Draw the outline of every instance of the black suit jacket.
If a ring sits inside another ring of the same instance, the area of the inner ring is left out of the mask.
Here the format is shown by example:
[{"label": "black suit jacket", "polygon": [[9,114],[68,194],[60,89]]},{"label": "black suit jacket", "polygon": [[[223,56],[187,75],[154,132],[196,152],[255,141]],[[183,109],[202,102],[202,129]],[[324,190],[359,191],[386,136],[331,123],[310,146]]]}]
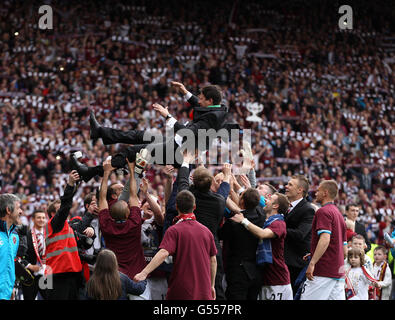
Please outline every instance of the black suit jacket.
[{"label": "black suit jacket", "polygon": [[26,237],[27,239],[27,251],[25,257],[25,258],[29,263],[33,265],[37,264],[37,257],[33,243],[31,230],[28,230],[27,233]]},{"label": "black suit jacket", "polygon": [[213,192],[209,190],[208,192],[202,192],[195,189],[193,185],[191,187],[189,184],[189,168],[181,167],[178,172],[178,192],[183,190],[187,190],[191,191],[194,195],[196,200],[196,208],[194,212],[197,221],[203,224],[211,231],[215,239],[218,243],[218,229],[223,216],[226,204],[225,199],[222,195]]},{"label": "black suit jacket", "polygon": [[312,223],[315,212],[314,208],[306,199],[302,199],[291,212],[285,215],[285,221],[287,229],[287,232],[285,240],[284,254],[286,265],[298,268],[303,268],[307,262],[302,259],[304,255],[310,252]]},{"label": "black suit jacket", "polygon": [[177,121],[174,126],[174,132],[176,133],[178,130],[186,128],[192,130],[196,138],[198,135],[198,129],[210,129],[219,130],[224,127],[227,114],[227,108],[225,105],[221,105],[221,107],[217,107],[213,108],[209,107],[200,107],[198,103],[198,99],[196,96],[192,96],[188,101],[193,108],[193,120],[186,125],[184,125]]},{"label": "black suit jacket", "polygon": [[[242,225],[231,220],[227,219],[220,231],[220,236],[224,241],[224,261],[227,268],[230,269],[233,267],[239,267],[240,265],[247,266],[246,271],[248,275],[250,268],[248,267],[248,263],[252,264],[254,268],[256,264],[256,252],[259,239],[255,236]],[[265,221],[265,215],[261,206],[259,206],[251,210],[245,210],[243,213],[246,218],[254,224],[262,228]]]}]

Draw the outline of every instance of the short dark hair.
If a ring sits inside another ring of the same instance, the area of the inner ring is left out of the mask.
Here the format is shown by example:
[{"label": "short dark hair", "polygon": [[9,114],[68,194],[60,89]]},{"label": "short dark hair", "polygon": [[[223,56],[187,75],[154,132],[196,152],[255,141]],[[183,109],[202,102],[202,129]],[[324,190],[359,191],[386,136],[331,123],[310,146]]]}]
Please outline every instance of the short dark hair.
[{"label": "short dark hair", "polygon": [[208,169],[204,167],[199,167],[194,171],[193,176],[193,184],[195,188],[199,191],[204,192],[208,192],[211,186],[213,179],[213,177]]},{"label": "short dark hair", "polygon": [[222,93],[220,87],[217,85],[209,85],[204,87],[200,90],[201,92],[207,100],[210,99],[214,100],[213,101],[213,104],[216,105],[220,104],[222,100]]},{"label": "short dark hair", "polygon": [[85,209],[87,205],[89,206],[92,201],[93,197],[96,196],[96,192],[91,192],[85,196],[84,201],[84,207]]},{"label": "short dark hair", "polygon": [[106,197],[107,201],[113,200],[112,199],[112,195],[116,194],[116,190],[112,187],[115,187],[113,186],[119,183],[113,182],[115,183],[111,183],[108,188],[107,191]]},{"label": "short dark hair", "polygon": [[351,207],[358,207],[359,209],[359,206],[355,203],[349,203],[351,204],[347,204],[345,208],[347,212]]},{"label": "short dark hair", "polygon": [[44,213],[45,215],[45,211],[44,210],[40,210],[36,209],[36,211],[35,209],[31,216],[32,219],[36,219],[35,218],[38,213]]},{"label": "short dark hair", "polygon": [[282,214],[286,214],[289,208],[290,203],[288,199],[285,195],[278,192],[277,192],[273,194],[273,196],[276,195],[277,197],[277,202],[275,202],[279,205],[278,212],[278,213]]},{"label": "short dark hair", "polygon": [[195,198],[193,194],[190,191],[186,190],[182,190],[177,194],[176,199],[176,204],[178,212],[183,213],[189,213],[193,212],[195,204]]},{"label": "short dark hair", "polygon": [[256,188],[249,188],[245,191],[244,191],[241,197],[242,200],[243,198],[245,208],[249,210],[252,209],[253,209],[259,205],[260,201],[260,195]]},{"label": "short dark hair", "polygon": [[55,212],[56,214],[56,209],[55,205],[60,203],[62,202],[58,199],[50,203],[47,209],[47,215],[48,213],[49,217],[52,217]]},{"label": "short dark hair", "polygon": [[385,256],[386,254],[387,256],[388,252],[387,249],[382,245],[378,245],[378,246],[374,248],[374,252],[377,251],[381,250]]}]

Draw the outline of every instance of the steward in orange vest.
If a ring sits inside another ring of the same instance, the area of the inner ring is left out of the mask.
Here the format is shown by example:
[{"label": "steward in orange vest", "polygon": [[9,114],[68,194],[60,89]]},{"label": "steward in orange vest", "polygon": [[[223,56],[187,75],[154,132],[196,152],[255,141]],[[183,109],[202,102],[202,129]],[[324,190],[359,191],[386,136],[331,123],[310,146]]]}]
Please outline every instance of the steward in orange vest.
[{"label": "steward in orange vest", "polygon": [[75,192],[75,184],[79,179],[79,175],[74,169],[69,175],[69,179],[64,191],[64,195],[61,198],[60,208],[56,212],[50,219],[46,226],[46,266],[45,273],[47,280],[47,291],[49,300],[74,300],[78,299],[78,292],[82,285],[82,266],[78,252],[77,244],[74,233],[67,220],[72,204],[73,197]]}]

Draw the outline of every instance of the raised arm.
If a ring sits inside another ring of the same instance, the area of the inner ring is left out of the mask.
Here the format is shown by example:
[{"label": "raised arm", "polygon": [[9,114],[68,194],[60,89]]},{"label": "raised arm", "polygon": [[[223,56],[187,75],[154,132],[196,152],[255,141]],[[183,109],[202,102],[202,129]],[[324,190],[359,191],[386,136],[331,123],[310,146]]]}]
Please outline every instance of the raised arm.
[{"label": "raised arm", "polygon": [[239,213],[234,215],[234,216],[230,219],[236,222],[240,223],[249,231],[253,234],[260,239],[268,239],[275,238],[276,236],[274,232],[268,228],[263,229],[248,221],[248,219],[244,218],[243,214]]},{"label": "raised arm", "polygon": [[104,171],[102,180],[99,193],[99,212],[102,210],[110,208],[108,206],[107,198],[106,200],[108,185],[108,180],[111,173],[115,168],[111,166],[111,159],[106,159],[103,164],[103,171]]},{"label": "raised arm", "polygon": [[[119,200],[123,200],[126,202],[128,202],[130,195],[130,180],[129,178],[126,182],[122,192],[119,198]],[[137,189],[137,193],[138,193],[141,179],[139,174],[138,173],[134,173]]]},{"label": "raised arm", "polygon": [[65,188],[63,196],[59,199],[61,200],[61,205],[59,209],[50,221],[54,233],[58,232],[63,229],[65,221],[66,221],[70,211],[72,207],[72,200],[74,195],[75,185],[78,180],[79,180],[79,176],[76,170],[70,172],[67,184]]},{"label": "raised arm", "polygon": [[132,207],[138,207],[139,205],[139,200],[137,194],[137,186],[135,176],[133,173],[134,173],[135,166],[135,162],[129,162],[127,158],[126,159],[128,164],[130,175],[130,196],[128,202],[129,206]]},{"label": "raised arm", "polygon": [[178,172],[178,192],[189,189],[189,174],[190,172],[189,165],[194,159],[194,155],[188,152],[184,152],[183,157],[183,162]]},{"label": "raised arm", "polygon": [[171,195],[173,186],[173,176],[174,168],[172,165],[168,165],[163,169],[163,173],[165,174],[166,179],[164,187],[165,201],[165,203],[166,205]]},{"label": "raised arm", "polygon": [[217,191],[218,194],[220,194],[226,199],[228,198],[230,191],[230,185],[231,175],[232,165],[228,163],[224,163],[222,171],[223,175],[223,180]]},{"label": "raised arm", "polygon": [[162,226],[164,222],[164,214],[159,204],[152,197],[149,193],[148,190],[148,180],[145,178],[142,179],[141,189],[140,189],[149,204],[150,207],[153,212],[155,221],[157,224]]}]

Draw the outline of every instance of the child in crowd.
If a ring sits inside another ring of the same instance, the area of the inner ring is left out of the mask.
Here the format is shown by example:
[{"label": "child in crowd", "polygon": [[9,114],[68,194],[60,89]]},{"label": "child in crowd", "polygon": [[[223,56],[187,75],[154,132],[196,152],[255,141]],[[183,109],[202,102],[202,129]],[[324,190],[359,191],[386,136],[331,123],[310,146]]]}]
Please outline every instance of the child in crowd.
[{"label": "child in crowd", "polygon": [[[364,237],[361,235],[357,234],[352,237],[351,242],[351,249],[356,249],[361,250],[362,253],[364,253],[364,262],[363,264],[366,269],[372,274],[373,274],[373,264],[369,256],[365,254],[365,251],[364,251],[367,247]],[[347,270],[350,266],[347,258],[345,261],[345,269]]]},{"label": "child in crowd", "polygon": [[346,291],[346,298],[349,300],[369,300],[369,287],[371,284],[376,287],[381,287],[378,283],[373,277],[371,273],[364,267],[365,261],[365,256],[364,252],[357,248],[351,248],[347,254],[347,259],[350,266],[346,271],[346,283],[345,287]]},{"label": "child in crowd", "polygon": [[373,276],[377,280],[381,288],[376,290],[376,300],[389,300],[390,298],[392,283],[392,278],[391,271],[389,265],[387,261],[387,250],[384,246],[379,245],[374,249],[374,253]]}]

